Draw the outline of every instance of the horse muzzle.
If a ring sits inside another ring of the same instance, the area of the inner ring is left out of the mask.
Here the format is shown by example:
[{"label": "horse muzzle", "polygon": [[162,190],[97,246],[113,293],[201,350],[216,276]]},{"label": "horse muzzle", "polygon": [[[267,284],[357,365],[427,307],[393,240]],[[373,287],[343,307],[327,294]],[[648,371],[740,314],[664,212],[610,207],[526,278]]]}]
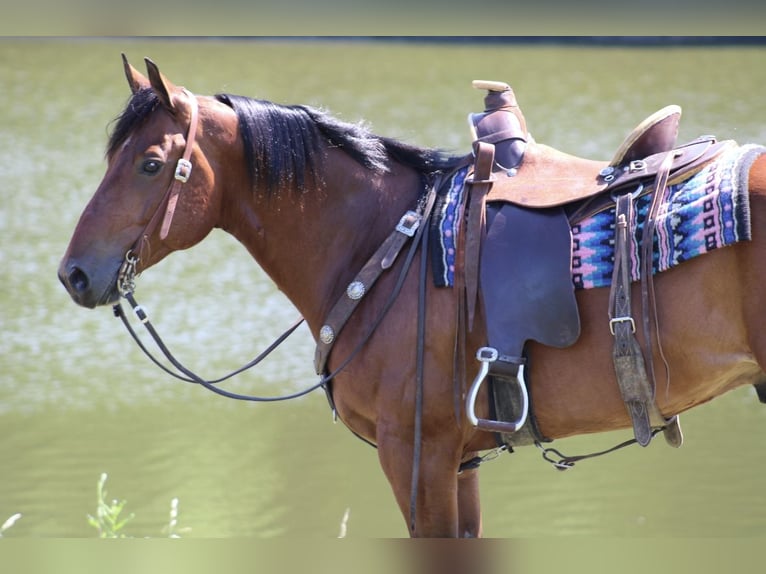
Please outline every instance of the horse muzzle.
[{"label": "horse muzzle", "polygon": [[61,263],[58,270],[59,279],[76,304],[84,307],[93,308],[102,305],[115,303],[119,298],[117,287],[117,276],[122,262],[118,262],[114,269],[98,270],[99,271],[89,270],[87,265],[70,258],[65,258]]}]

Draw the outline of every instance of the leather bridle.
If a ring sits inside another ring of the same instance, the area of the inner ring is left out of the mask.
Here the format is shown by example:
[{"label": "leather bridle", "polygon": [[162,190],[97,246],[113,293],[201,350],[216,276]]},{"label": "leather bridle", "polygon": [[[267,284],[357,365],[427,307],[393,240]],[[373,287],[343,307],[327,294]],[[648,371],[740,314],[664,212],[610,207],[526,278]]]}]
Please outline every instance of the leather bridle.
[{"label": "leather bridle", "polygon": [[[225,397],[244,401],[267,402],[287,400],[305,395],[321,387],[325,389],[330,399],[328,383],[345,368],[364,346],[387,313],[400,291],[411,264],[427,225],[415,225],[411,233],[401,229],[401,223],[383,245],[385,254],[391,261],[379,269],[378,273],[387,270],[408,239],[411,243],[398,279],[380,314],[350,354],[330,373],[324,372],[324,365],[318,382],[303,390],[292,394],[276,397],[263,397],[233,393],[214,386],[258,364],[291,334],[304,321],[301,317],[279,337],[276,341],[249,363],[226,376],[213,380],[207,380],[188,369],[175,358],[166,346],[152,324],[145,309],[134,298],[135,285],[142,248],[154,232],[162,217],[160,240],[167,237],[182,186],[189,178],[192,168],[191,159],[198,123],[198,104],[195,96],[183,87],[191,106],[190,121],[184,152],[177,163],[173,179],[152,217],[136,241],[126,253],[117,278],[117,288],[120,296],[126,299],[137,317],[147,330],[164,356],[178,372],[174,372],[166,367],[148,351],[130,325],[120,303],[113,305],[114,315],[121,319],[129,333],[144,353],[160,368],[174,377],[186,382],[199,384],[209,390]],[[421,206],[422,212],[416,214],[418,221],[428,220],[438,186],[438,177],[426,195],[427,199]],[[406,240],[394,241],[395,248],[391,246],[393,235],[397,240],[403,232]],[[378,251],[371,258],[377,262]],[[403,221],[413,212],[409,212],[402,217]],[[338,328],[345,323],[346,316]]]},{"label": "leather bridle", "polygon": [[[124,262],[119,272],[117,281],[118,291],[122,294],[133,291],[135,274],[143,246],[149,239],[154,232],[162,216],[159,236],[162,241],[167,238],[182,187],[188,180],[192,171],[191,157],[195,143],[198,123],[199,107],[196,97],[187,89],[182,88],[184,94],[188,96],[190,107],[190,122],[182,156],[177,162],[173,178],[166,192],[161,199],[155,212],[135,242],[126,253]],[[166,204],[164,212],[161,207]]]}]

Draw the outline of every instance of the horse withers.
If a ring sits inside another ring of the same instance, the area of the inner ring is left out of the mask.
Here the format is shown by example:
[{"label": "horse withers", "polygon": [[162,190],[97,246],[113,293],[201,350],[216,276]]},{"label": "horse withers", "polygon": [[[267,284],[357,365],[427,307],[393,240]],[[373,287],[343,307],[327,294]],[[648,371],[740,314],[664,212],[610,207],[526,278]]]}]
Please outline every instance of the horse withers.
[{"label": "horse withers", "polygon": [[[137,273],[147,270],[172,252],[196,245],[217,227],[237,238],[302,314],[318,344],[330,345],[321,372],[337,372],[328,387],[338,416],[355,433],[376,446],[382,466],[412,536],[448,537],[481,535],[478,468],[464,463],[497,446],[496,436],[471,424],[462,405],[480,366],[472,357],[485,343],[485,310],[478,304],[471,331],[462,329],[466,307],[460,282],[465,260],[454,261],[457,284],[445,289],[428,280],[435,263],[421,248],[428,222],[420,221],[429,209],[432,187],[468,166],[469,156],[453,156],[379,136],[308,107],[283,105],[234,95],[198,96],[169,82],[148,59],[146,77],[124,61],[132,95],[109,137],[105,176],[81,216],[57,273],[76,304],[91,308],[116,302]],[[766,306],[761,295],[766,271],[766,158],[753,160],[746,182],[751,238],[689,260],[656,275],[654,285],[658,335],[650,347],[657,370],[656,406],[668,418],[742,385],[763,382],[766,362]],[[609,287],[596,282],[575,291],[581,329],[575,344],[559,349],[530,341],[525,350],[525,370],[535,421],[541,435],[551,439],[631,427],[631,420],[616,383],[611,351],[613,340],[608,319]],[[491,419],[489,392],[482,386],[475,401],[477,417]],[[379,261],[372,286],[359,279],[370,261]],[[342,327],[333,329],[327,318],[344,306]],[[556,163],[539,176],[556,178]],[[640,299],[638,282],[632,284],[634,306]],[[640,329],[636,335],[646,349]]]}]

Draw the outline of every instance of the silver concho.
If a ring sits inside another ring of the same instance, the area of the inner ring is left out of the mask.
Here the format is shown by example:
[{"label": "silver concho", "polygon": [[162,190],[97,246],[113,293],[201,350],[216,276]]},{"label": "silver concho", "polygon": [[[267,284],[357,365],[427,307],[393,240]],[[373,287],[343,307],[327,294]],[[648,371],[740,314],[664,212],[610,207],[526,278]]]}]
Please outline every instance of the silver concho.
[{"label": "silver concho", "polygon": [[347,295],[350,299],[355,300],[361,299],[364,295],[366,291],[365,285],[360,281],[354,281],[348,285],[346,292]]},{"label": "silver concho", "polygon": [[320,341],[325,344],[329,344],[333,342],[335,337],[335,333],[332,327],[328,325],[324,325],[320,330],[319,335]]}]

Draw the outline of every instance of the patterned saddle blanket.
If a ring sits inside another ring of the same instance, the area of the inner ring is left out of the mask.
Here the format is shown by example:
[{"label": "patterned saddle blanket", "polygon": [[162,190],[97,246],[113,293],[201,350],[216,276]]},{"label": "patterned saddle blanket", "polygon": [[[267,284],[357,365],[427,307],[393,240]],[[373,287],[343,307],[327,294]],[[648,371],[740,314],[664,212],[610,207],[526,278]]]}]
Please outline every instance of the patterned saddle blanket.
[{"label": "patterned saddle blanket", "polygon": [[[683,262],[718,248],[751,239],[749,200],[747,186],[749,169],[755,159],[766,151],[763,146],[749,145],[733,146],[689,179],[668,187],[668,200],[662,207],[657,218],[653,267],[654,273],[665,271]],[[611,208],[589,217],[572,227],[572,280],[575,289],[587,289],[610,286],[613,266],[615,209]],[[469,167],[455,173],[443,187],[435,207],[432,225],[432,262],[435,285],[450,288],[454,282],[456,240],[461,224],[458,208],[466,191],[465,181]],[[651,194],[646,194],[636,199],[631,254],[631,274],[633,281],[639,278],[639,248],[642,239],[643,225],[651,200]]]}]

